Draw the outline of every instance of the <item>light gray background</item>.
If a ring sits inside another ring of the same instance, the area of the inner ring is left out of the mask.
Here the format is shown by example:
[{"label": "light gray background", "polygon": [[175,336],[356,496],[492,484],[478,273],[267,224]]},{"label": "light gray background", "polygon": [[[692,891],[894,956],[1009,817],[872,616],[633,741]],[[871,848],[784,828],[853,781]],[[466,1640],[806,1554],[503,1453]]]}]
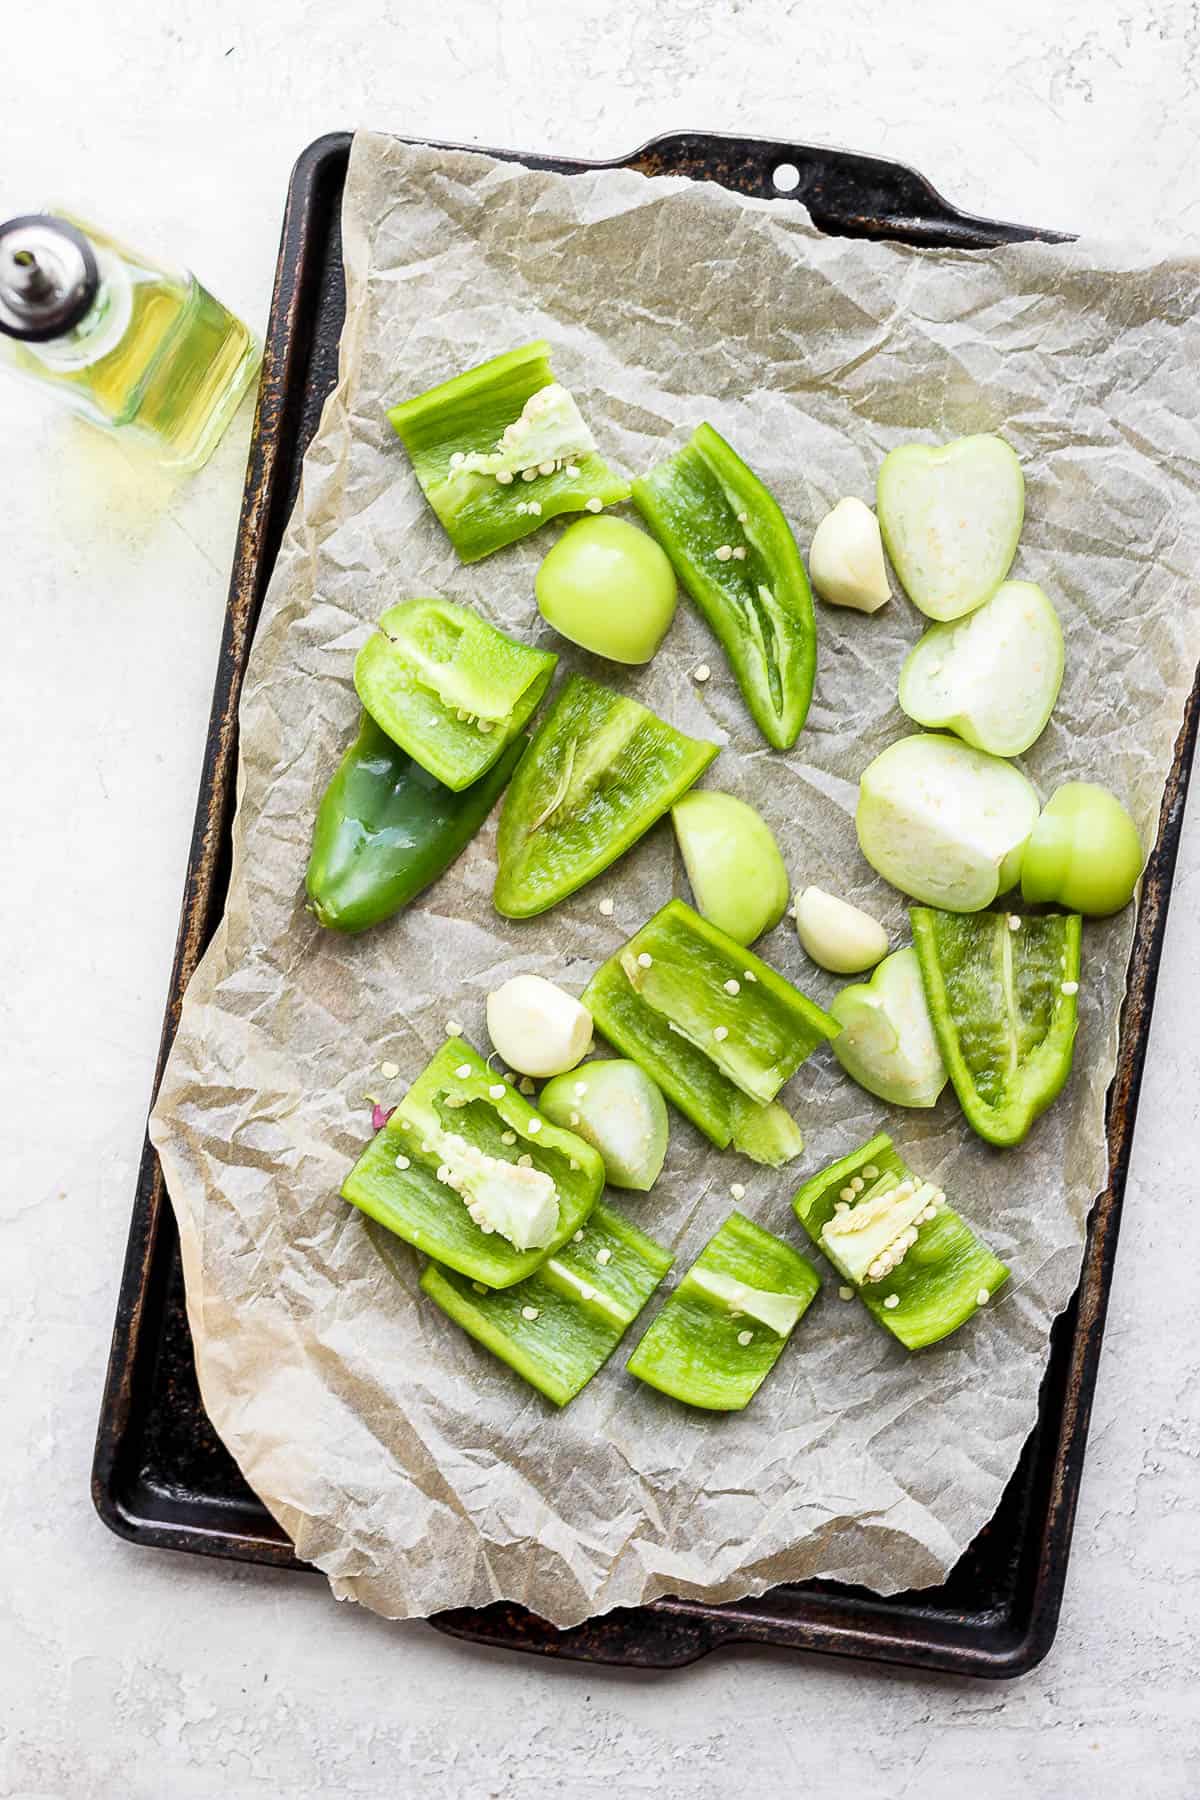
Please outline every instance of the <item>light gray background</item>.
[{"label": "light gray background", "polygon": [[[1200,1737],[1200,1410],[1196,1329],[1200,829],[1184,833],[1063,1623],[1052,1657],[1026,1681],[1000,1688],[736,1650],[669,1677],[570,1668],[454,1645],[421,1625],[393,1626],[333,1604],[321,1583],[135,1550],[110,1537],[91,1514],[87,1484],[95,1419],[181,891],[249,429],[248,411],[198,480],[176,489],[9,381],[0,386],[0,517],[5,645],[0,661],[0,1120],[12,1170],[0,1198],[0,1787],[2,1800],[321,1800],[354,1796],[674,1795],[953,1796],[1183,1796],[1195,1793]],[[1099,9],[1080,0],[1014,0],[1008,5],[691,0],[581,8],[564,0],[414,4],[123,0],[118,9],[21,4],[5,15],[9,78],[0,119],[0,211],[61,199],[186,262],[261,329],[265,320],[287,172],[296,152],[321,131],[361,122],[410,134],[607,157],[670,127],[695,126],[840,143],[913,161],[961,204],[985,213],[1093,231],[1199,232],[1200,20],[1187,3]]]}]

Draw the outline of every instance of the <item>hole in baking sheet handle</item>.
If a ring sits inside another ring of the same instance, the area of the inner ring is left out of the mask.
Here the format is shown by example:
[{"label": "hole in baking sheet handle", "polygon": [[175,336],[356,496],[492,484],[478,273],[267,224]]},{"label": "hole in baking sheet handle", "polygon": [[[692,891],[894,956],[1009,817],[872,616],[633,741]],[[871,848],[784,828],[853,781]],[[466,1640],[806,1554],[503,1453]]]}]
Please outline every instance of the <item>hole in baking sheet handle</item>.
[{"label": "hole in baking sheet handle", "polygon": [[792,193],[799,186],[801,178],[799,170],[795,164],[788,162],[782,162],[773,169],[771,178],[774,188],[780,193]]}]

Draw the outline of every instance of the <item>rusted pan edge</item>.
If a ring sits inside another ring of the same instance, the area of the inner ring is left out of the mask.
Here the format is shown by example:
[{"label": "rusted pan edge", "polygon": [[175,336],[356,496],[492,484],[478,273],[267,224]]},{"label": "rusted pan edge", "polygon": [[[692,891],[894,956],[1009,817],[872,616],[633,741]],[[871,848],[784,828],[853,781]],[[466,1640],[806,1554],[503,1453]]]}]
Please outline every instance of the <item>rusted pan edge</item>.
[{"label": "rusted pan edge", "polygon": [[[311,204],[313,181],[329,150],[329,140],[317,140],[299,158],[288,188],[227,603],[179,923],[151,1099],[153,1105],[179,1021],[184,993],[217,924],[222,897],[218,891],[236,800],[238,705],[253,633],[270,573],[263,555],[267,526],[280,503],[279,472],[285,414],[303,355],[305,335],[300,311],[319,213]],[[91,1480],[92,1499],[102,1520],[121,1535],[145,1535],[121,1508],[114,1475],[132,1410],[137,1353],[151,1306],[161,1306],[161,1295],[150,1277],[164,1226],[174,1233],[161,1165],[147,1137],[143,1148],[133,1220],[123,1270]],[[278,1543],[264,1539],[245,1553],[253,1558],[300,1565],[282,1534]]]}]

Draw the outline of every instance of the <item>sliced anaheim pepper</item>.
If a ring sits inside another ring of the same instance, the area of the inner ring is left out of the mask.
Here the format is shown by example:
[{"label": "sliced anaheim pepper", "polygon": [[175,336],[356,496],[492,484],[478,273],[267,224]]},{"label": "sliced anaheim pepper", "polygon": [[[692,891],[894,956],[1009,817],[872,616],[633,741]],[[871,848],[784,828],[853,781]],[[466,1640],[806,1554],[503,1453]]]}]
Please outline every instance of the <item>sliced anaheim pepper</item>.
[{"label": "sliced anaheim pepper", "polygon": [[950,1335],[985,1304],[1008,1279],[1009,1271],[946,1201],[945,1193],[911,1173],[886,1134],[881,1134],[804,1184],[792,1202],[800,1223],[877,1320],[909,1350],[921,1349]]},{"label": "sliced anaheim pepper", "polygon": [[574,1133],[546,1122],[511,1085],[503,1083],[467,1043],[450,1037],[415,1081],[386,1124],[365,1149],[342,1185],[342,1196],[392,1232],[443,1264],[492,1287],[507,1287],[523,1279],[570,1238],[590,1214],[604,1185],[604,1168],[598,1153]]},{"label": "sliced anaheim pepper", "polygon": [[633,484],[633,500],[672,561],[679,579],[720,641],[757,726],[773,748],[789,749],[795,742],[808,714],[815,673],[816,637],[811,591],[794,537],[775,498],[711,425],[701,424],[682,451],[660,463]]},{"label": "sliced anaheim pepper", "polygon": [[357,736],[344,755],[319,804],[306,882],[311,909],[321,925],[342,933],[357,933],[392,916],[442,874],[480,830],[527,744],[524,735],[513,740],[488,772],[459,793],[448,789],[405,752],[364,711]]},{"label": "sliced anaheim pepper", "polygon": [[788,1245],[735,1211],[728,1217],[678,1285],[627,1361],[629,1371],[647,1384],[690,1405],[721,1411],[739,1410],[748,1404],[777,1360],[794,1327],[820,1289],[819,1278],[809,1262]]},{"label": "sliced anaheim pepper", "polygon": [[498,830],[495,907],[505,917],[531,917],[553,906],[604,871],[651,827],[697,779],[718,753],[718,745],[687,737],[637,702],[576,674],[566,681],[543,720],[509,787]]},{"label": "sliced anaheim pepper", "polygon": [[439,598],[409,600],[387,610],[356,658],[353,680],[364,707],[388,736],[448,788],[458,791],[473,784],[495,763],[541,702],[557,662],[557,655],[512,640],[469,609]]},{"label": "sliced anaheim pepper", "polygon": [[598,1204],[578,1233],[526,1278],[512,1287],[491,1290],[435,1263],[427,1264],[420,1286],[461,1327],[557,1405],[564,1406],[580,1392],[610,1356],[671,1265],[672,1255],[609,1208]]},{"label": "sliced anaheim pepper", "polygon": [[538,341],[503,354],[389,410],[387,417],[407,450],[423,491],[463,562],[473,562],[528,535],[557,515],[610,505],[629,498],[630,485],[605,464],[570,392],[554,380],[546,342]]},{"label": "sliced anaheim pepper", "polygon": [[682,901],[672,900],[596,972],[582,999],[608,1040],[647,1071],[667,1096],[720,1148],[733,1143],[754,1159],[778,1165],[803,1147],[798,1130],[788,1131],[770,1103],[818,1043],[837,1035],[837,1023],[758,957],[703,919]]},{"label": "sliced anaheim pepper", "polygon": [[983,1139],[1002,1148],[1017,1144],[1061,1090],[1071,1070],[1076,1032],[1082,920],[1076,913],[1029,916],[992,912],[960,914],[915,906],[909,912],[928,1008],[947,1070],[969,1124]]}]

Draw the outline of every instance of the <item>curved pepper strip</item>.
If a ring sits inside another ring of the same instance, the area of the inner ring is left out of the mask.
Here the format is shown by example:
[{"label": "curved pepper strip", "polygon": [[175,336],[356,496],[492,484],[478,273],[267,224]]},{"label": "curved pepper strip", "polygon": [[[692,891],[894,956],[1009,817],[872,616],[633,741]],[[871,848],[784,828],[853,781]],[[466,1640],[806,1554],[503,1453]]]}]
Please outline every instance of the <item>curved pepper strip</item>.
[{"label": "curved pepper strip", "polygon": [[343,933],[359,933],[397,913],[444,872],[476,835],[508,781],[529,740],[523,735],[512,741],[489,771],[458,793],[445,787],[394,743],[364,711],[357,736],[344,755],[319,804],[306,880],[311,909],[321,926]]},{"label": "curved pepper strip", "polygon": [[1021,1143],[1036,1118],[1056,1098],[1070,1074],[1076,1032],[1082,920],[1078,914],[1021,915],[992,912],[961,914],[914,906],[909,915],[928,1007],[944,1061],[967,1121],[983,1139],[1002,1148]]},{"label": "curved pepper strip", "polygon": [[678,577],[720,641],[756,724],[771,746],[784,751],[795,743],[809,710],[815,674],[816,632],[811,591],[793,533],[773,495],[710,424],[700,425],[684,448],[633,483],[633,500],[670,559]]},{"label": "curved pepper strip", "polygon": [[719,752],[716,744],[688,737],[635,700],[576,674],[565,681],[544,717],[507,793],[498,829],[494,906],[503,917],[526,918],[547,910],[599,875],[627,850],[691,787]]},{"label": "curved pepper strip", "polygon": [[799,1132],[774,1097],[819,1043],[836,1036],[841,1026],[768,964],[678,900],[670,901],[596,972],[582,998],[604,1037],[645,1070],[674,1104],[720,1149],[732,1144],[754,1160],[780,1166],[804,1146]]},{"label": "curved pepper strip", "polygon": [[748,1404],[778,1359],[794,1327],[820,1289],[819,1277],[808,1261],[787,1244],[736,1211],[727,1218],[678,1285],[627,1361],[628,1370],[645,1383],[689,1405],[720,1411],[740,1410]]}]

